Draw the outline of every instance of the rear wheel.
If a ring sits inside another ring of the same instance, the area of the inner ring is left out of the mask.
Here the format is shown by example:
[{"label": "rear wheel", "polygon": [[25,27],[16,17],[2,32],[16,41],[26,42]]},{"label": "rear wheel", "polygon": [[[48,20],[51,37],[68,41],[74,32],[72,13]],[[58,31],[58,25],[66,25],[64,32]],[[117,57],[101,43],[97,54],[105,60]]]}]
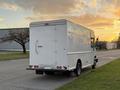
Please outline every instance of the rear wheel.
[{"label": "rear wheel", "polygon": [[63,73],[65,75],[69,77],[71,76],[71,71],[67,71]]},{"label": "rear wheel", "polygon": [[94,64],[92,65],[92,69],[95,69],[96,67],[96,63],[97,63],[94,59]]},{"label": "rear wheel", "polygon": [[79,61],[76,66],[76,69],[74,71],[77,77],[78,76],[81,74],[81,63]]},{"label": "rear wheel", "polygon": [[39,70],[35,70],[35,73],[38,74],[43,74],[43,72]]}]

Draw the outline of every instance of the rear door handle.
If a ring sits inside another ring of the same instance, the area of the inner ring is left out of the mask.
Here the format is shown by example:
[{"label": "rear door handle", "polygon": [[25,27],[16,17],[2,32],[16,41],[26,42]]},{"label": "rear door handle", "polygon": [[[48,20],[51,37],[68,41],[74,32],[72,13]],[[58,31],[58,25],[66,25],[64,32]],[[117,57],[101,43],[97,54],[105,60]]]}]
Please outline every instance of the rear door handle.
[{"label": "rear door handle", "polygon": [[38,45],[38,48],[42,48],[43,46],[42,45]]}]

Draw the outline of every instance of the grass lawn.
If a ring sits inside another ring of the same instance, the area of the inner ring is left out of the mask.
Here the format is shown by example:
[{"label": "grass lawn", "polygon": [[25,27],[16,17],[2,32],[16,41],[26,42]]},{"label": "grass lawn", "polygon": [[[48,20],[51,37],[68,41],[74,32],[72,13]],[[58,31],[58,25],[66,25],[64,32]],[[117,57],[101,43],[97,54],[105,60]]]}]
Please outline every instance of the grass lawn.
[{"label": "grass lawn", "polygon": [[21,52],[3,52],[5,53],[0,53],[0,61],[9,60],[14,60],[19,59],[28,58],[29,57],[29,53],[28,52],[25,54],[24,54]]},{"label": "grass lawn", "polygon": [[108,63],[108,64],[96,69],[97,70],[92,70],[91,72],[87,72],[83,73],[76,79],[74,81],[67,84],[57,89],[58,90],[120,90],[120,59],[118,59],[110,63]]}]

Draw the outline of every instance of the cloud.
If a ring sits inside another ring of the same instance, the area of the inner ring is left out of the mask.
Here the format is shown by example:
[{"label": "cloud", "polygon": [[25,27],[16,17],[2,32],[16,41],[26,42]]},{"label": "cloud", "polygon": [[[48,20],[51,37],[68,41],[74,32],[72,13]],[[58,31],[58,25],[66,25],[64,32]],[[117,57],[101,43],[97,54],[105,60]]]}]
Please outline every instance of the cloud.
[{"label": "cloud", "polygon": [[[18,8],[22,8],[24,10],[29,10],[33,12],[33,15],[42,16],[42,17],[48,15],[52,17],[55,16],[57,17],[62,16],[80,16],[82,14],[88,13],[86,14],[100,15],[104,17],[110,17],[110,18],[114,16],[115,15],[116,17],[116,14],[119,15],[119,11],[116,11],[116,8],[120,8],[120,0],[0,0],[0,8],[3,8],[13,10],[17,10]],[[110,15],[105,15],[108,14]]]},{"label": "cloud", "polygon": [[107,18],[97,15],[88,14],[84,14],[78,17],[71,17],[71,20],[77,21],[76,22],[89,27],[106,27],[114,25],[113,24],[113,19]]},{"label": "cloud", "polygon": [[120,8],[116,10],[115,13],[120,19]]},{"label": "cloud", "polygon": [[11,0],[7,1],[9,0],[0,0],[0,8],[10,10],[15,11],[19,8],[21,7],[19,7],[13,2],[11,1],[13,0],[9,1]]},{"label": "cloud", "polygon": [[[70,18],[74,19],[79,22],[86,25],[90,24],[94,26],[108,26],[112,25],[112,21],[111,18],[118,18],[120,15],[120,8],[119,10],[120,4],[120,0],[91,0],[93,1],[87,0],[34,0],[16,0],[16,2],[15,3],[20,7],[26,10],[30,10],[33,11],[33,15],[31,15],[27,17],[26,18],[25,16],[26,20],[31,21],[46,20],[64,18]],[[74,17],[76,18],[73,18]],[[106,25],[103,25],[104,24]]]},{"label": "cloud", "polygon": [[[39,13],[44,15],[48,14],[46,15],[51,14],[49,15],[58,14],[64,14],[69,13],[74,9],[76,8],[76,4],[79,3],[79,5],[83,6],[83,3],[78,0],[16,0],[15,2],[16,4],[24,9],[29,9],[30,11],[30,9],[35,13]],[[80,7],[79,8],[80,10]]]},{"label": "cloud", "polygon": [[[15,22],[11,25],[14,26],[14,25],[18,26],[20,25],[22,26],[23,24],[19,24],[25,22],[24,25],[25,25],[26,22],[27,24],[30,22],[43,20],[58,19],[65,18],[76,22],[92,29],[95,30],[95,31],[98,36],[101,35],[103,36],[103,34],[106,35],[108,35],[108,31],[110,32],[109,35],[110,36],[112,35],[110,34],[114,32],[117,30],[113,27],[119,27],[119,23],[116,21],[114,20],[118,20],[120,17],[120,0],[0,0],[0,8],[10,10],[17,11],[21,10],[27,14],[23,17],[25,19],[22,21],[18,21],[21,23]],[[28,12],[31,12],[29,15]],[[8,25],[10,26],[9,23]]]},{"label": "cloud", "polygon": [[[37,19],[41,19],[46,18],[45,19],[49,17],[54,18],[58,17],[59,18],[63,17],[67,18],[65,17],[76,16],[80,16],[84,14],[90,14],[97,15],[108,18],[115,17],[116,17],[117,14],[119,17],[119,11],[120,10],[116,11],[117,10],[115,9],[120,7],[120,0],[0,0],[0,5],[1,9],[2,7],[7,9],[14,10],[14,11],[18,9],[19,8],[23,9],[24,10],[32,11],[32,14],[34,15],[28,16],[27,20],[29,18],[33,19],[33,20],[37,18]],[[110,15],[107,15],[108,14]]]},{"label": "cloud", "polygon": [[114,24],[107,22],[100,22],[98,23],[94,23],[90,24],[90,26],[94,27],[98,27],[96,28],[101,27],[110,27]]},{"label": "cloud", "polygon": [[98,14],[107,18],[120,18],[120,0],[101,0],[99,4],[100,6],[99,12],[97,12]]}]

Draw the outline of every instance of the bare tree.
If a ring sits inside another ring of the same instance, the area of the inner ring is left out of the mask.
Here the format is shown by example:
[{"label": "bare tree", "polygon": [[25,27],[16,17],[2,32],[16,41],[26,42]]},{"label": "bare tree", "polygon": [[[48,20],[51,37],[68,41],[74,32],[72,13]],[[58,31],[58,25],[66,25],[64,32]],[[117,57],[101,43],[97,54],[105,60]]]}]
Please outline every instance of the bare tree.
[{"label": "bare tree", "polygon": [[21,45],[23,49],[23,53],[26,53],[26,46],[25,45],[28,41],[29,43],[29,30],[27,29],[22,29],[20,30],[10,30],[8,34],[1,38],[0,39],[1,41],[0,42],[3,42],[14,41]]}]

